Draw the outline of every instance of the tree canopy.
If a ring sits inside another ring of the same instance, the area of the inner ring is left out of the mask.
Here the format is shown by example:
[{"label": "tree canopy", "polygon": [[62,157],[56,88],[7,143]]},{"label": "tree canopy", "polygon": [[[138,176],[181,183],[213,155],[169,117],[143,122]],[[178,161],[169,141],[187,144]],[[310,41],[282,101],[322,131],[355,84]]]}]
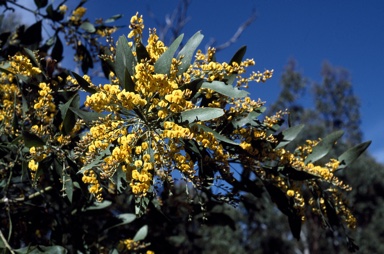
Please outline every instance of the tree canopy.
[{"label": "tree canopy", "polygon": [[[319,226],[342,229],[348,248],[352,251],[358,249],[346,228],[356,228],[356,220],[343,194],[351,189],[336,173],[351,166],[368,147],[370,142],[354,144],[332,156],[327,156],[344,133],[340,130],[333,130],[323,137],[296,143],[297,138],[304,126],[287,124],[288,113],[285,109],[266,115],[264,101],[252,99],[246,88],[253,82],[266,82],[273,76],[273,70],[246,72],[256,62],[252,59],[244,59],[247,47],[242,47],[226,62],[217,62],[215,48],[209,48],[205,53],[198,48],[204,36],[199,31],[186,40],[181,33],[170,45],[166,45],[159,39],[155,27],[144,33],[144,19],[138,12],[130,19],[129,34],[113,39],[113,34],[119,27],[111,25],[120,15],[98,20],[94,24],[84,18],[86,1],[81,1],[71,12],[64,1],[57,5],[41,0],[35,0],[38,21],[28,27],[22,25],[13,31],[6,31],[1,34],[0,133],[1,238],[0,247],[12,253],[69,252],[121,253],[132,252],[166,252],[170,247],[181,251],[186,239],[192,240],[192,247],[198,252],[204,237],[215,235],[216,242],[211,243],[210,248],[220,250],[219,237],[216,230],[198,230],[199,226],[222,225],[228,228],[222,234],[229,234],[231,229],[242,235],[241,226],[233,222],[241,213],[236,210],[247,209],[250,217],[271,201],[286,216],[293,238],[300,239],[303,224],[311,216],[319,217]],[[75,59],[80,63],[83,74],[64,69],[59,64],[67,54],[62,39],[75,49]],[[104,84],[95,85],[86,73],[99,62],[107,79]],[[54,34],[45,40],[41,33],[47,21]],[[7,11],[18,5],[16,1],[1,1]],[[166,238],[166,242],[158,242],[161,237]],[[341,122],[345,114],[340,110]]]}]

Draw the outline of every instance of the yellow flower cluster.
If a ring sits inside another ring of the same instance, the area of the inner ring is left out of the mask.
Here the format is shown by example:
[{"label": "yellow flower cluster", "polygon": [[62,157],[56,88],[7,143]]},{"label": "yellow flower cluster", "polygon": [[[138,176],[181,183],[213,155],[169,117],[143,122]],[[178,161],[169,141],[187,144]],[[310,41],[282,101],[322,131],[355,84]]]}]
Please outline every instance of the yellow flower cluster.
[{"label": "yellow flower cluster", "polygon": [[142,15],[139,16],[139,15],[137,12],[136,15],[132,16],[130,22],[129,29],[130,27],[131,31],[128,35],[128,38],[135,38],[135,41],[140,42],[142,33],[144,28],[144,25]]},{"label": "yellow flower cluster", "polygon": [[151,61],[154,62],[156,62],[159,57],[167,50],[167,48],[162,41],[159,40],[159,38],[156,33],[156,29],[152,29],[151,31],[150,29],[150,34],[148,39],[148,43],[146,47],[147,52],[148,52],[151,57]]},{"label": "yellow flower cluster", "polygon": [[38,67],[33,66],[30,59],[26,56],[19,53],[17,53],[17,54],[10,58],[10,66],[9,71],[10,71],[15,74],[19,74],[30,77],[31,76],[38,74],[42,73],[41,72],[40,68]]},{"label": "yellow flower cluster", "polygon": [[85,183],[90,184],[89,191],[91,194],[95,195],[95,196],[98,201],[102,201],[102,189],[98,180],[97,177],[96,173],[92,170],[86,170],[83,174],[82,181]]},{"label": "yellow flower cluster", "polygon": [[76,24],[80,23],[79,22],[82,18],[86,12],[86,8],[82,7],[78,7],[77,9],[73,11],[71,16],[70,16],[69,20]]},{"label": "yellow flower cluster", "polygon": [[31,156],[29,161],[28,164],[28,168],[32,171],[31,174],[32,179],[34,178],[39,167],[39,163],[47,157],[50,152],[50,150],[43,147],[36,147],[32,146],[29,150],[30,156]]},{"label": "yellow flower cluster", "polygon": [[52,91],[49,85],[43,82],[39,84],[40,91],[39,89],[39,96],[37,100],[35,101],[34,108],[36,111],[36,116],[38,120],[40,120],[43,125],[49,124],[53,119],[56,113],[56,106],[53,101]]}]

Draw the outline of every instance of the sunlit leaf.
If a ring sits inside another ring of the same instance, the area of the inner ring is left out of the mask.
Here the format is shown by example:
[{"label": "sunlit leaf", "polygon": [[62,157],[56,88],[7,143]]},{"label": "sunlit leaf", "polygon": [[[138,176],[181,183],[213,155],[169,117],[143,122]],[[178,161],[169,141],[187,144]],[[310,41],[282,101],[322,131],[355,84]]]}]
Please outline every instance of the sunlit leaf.
[{"label": "sunlit leaf", "polygon": [[371,141],[367,141],[367,142],[362,143],[355,146],[349,149],[342,154],[338,157],[338,160],[340,163],[338,170],[342,169],[346,167],[356,160],[369,146],[371,143]]},{"label": "sunlit leaf", "polygon": [[93,206],[90,206],[84,209],[84,211],[95,210],[99,210],[109,207],[112,203],[111,201],[107,200],[102,200],[104,201],[100,202],[95,201],[92,205]]},{"label": "sunlit leaf", "polygon": [[281,148],[287,145],[292,141],[294,140],[304,127],[303,123],[302,125],[295,126],[287,129],[280,133],[276,138],[280,141],[278,145],[277,144],[276,149]]},{"label": "sunlit leaf", "polygon": [[260,107],[260,108],[249,113],[245,116],[241,118],[237,118],[233,120],[232,119],[232,124],[234,127],[235,128],[240,128],[246,125],[256,126],[260,125],[256,122],[258,116],[262,114],[266,109],[266,107]]},{"label": "sunlit leaf", "polygon": [[200,44],[204,36],[200,32],[195,33],[187,42],[184,47],[183,47],[179,53],[177,58],[183,57],[182,58],[181,65],[179,66],[179,70],[177,74],[178,75],[180,75],[186,71],[187,71],[191,63],[191,61],[195,51]]},{"label": "sunlit leaf", "polygon": [[89,33],[93,33],[97,30],[96,29],[93,24],[87,21],[83,22],[80,26],[80,28],[84,30]]},{"label": "sunlit leaf", "polygon": [[104,23],[111,23],[121,18],[122,17],[124,16],[121,14],[117,14],[115,15],[114,15],[111,17],[105,20],[104,19]]},{"label": "sunlit leaf", "polygon": [[312,149],[312,153],[309,154],[305,160],[306,164],[315,162],[320,159],[327,155],[332,148],[336,141],[342,136],[344,132],[340,130],[332,133],[327,136],[322,140]]},{"label": "sunlit leaf", "polygon": [[125,214],[120,214],[116,217],[122,222],[120,222],[106,229],[107,230],[109,230],[116,227],[123,225],[128,224],[132,222],[136,219],[136,215],[131,213],[123,213]]},{"label": "sunlit leaf", "polygon": [[155,71],[155,73],[164,74],[169,74],[171,68],[172,60],[176,51],[178,48],[182,40],[184,35],[182,33],[170,46],[159,58],[154,65]]},{"label": "sunlit leaf", "polygon": [[220,117],[224,115],[224,110],[219,108],[216,108],[207,107],[203,108],[196,108],[187,110],[182,112],[181,115],[182,122],[186,121],[190,123],[197,121],[205,121],[213,119]]},{"label": "sunlit leaf", "polygon": [[69,108],[72,104],[74,100],[80,101],[80,96],[77,94],[76,94],[68,100],[65,104],[60,104],[59,107],[61,114],[61,115],[63,122],[63,134],[65,135],[69,134],[75,125],[76,121],[76,118],[74,114]]},{"label": "sunlit leaf", "polygon": [[120,36],[117,43],[116,52],[116,58],[114,66],[115,71],[116,75],[120,82],[121,86],[125,88],[126,90],[131,92],[134,91],[134,83],[131,77],[134,73],[135,59],[132,52],[131,48],[128,46],[128,42],[125,36]]},{"label": "sunlit leaf", "polygon": [[92,122],[100,119],[101,118],[105,117],[105,115],[101,113],[94,112],[90,112],[78,109],[79,108],[70,107],[71,112],[72,111],[78,116],[85,121],[86,124],[88,125],[92,124]]},{"label": "sunlit leaf", "polygon": [[211,82],[205,82],[202,84],[202,88],[206,88],[211,89],[223,95],[227,96],[231,98],[242,98],[248,96],[249,92],[245,91],[246,90],[241,90],[232,86],[228,85],[223,82],[219,81],[213,81]]},{"label": "sunlit leaf", "polygon": [[135,235],[133,239],[133,241],[140,241],[145,239],[148,233],[148,227],[149,226],[145,225],[139,229]]}]

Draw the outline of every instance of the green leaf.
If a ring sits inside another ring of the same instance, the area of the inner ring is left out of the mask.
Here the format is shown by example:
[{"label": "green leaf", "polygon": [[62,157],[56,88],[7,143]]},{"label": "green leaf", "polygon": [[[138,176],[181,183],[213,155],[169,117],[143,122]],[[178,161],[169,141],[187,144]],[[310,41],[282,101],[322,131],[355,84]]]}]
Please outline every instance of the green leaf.
[{"label": "green leaf", "polygon": [[39,65],[39,64],[35,56],[35,55],[32,50],[31,50],[27,48],[23,48],[23,51],[26,56],[30,59],[34,67],[38,67]]},{"label": "green leaf", "polygon": [[322,158],[329,153],[336,141],[343,135],[343,131],[339,130],[330,134],[327,136],[322,140],[312,149],[312,153],[308,155],[306,159],[305,160],[305,164],[316,162],[318,160]]},{"label": "green leaf", "polygon": [[242,46],[234,55],[232,58],[229,62],[229,64],[232,64],[234,62],[238,63],[239,65],[243,59],[244,56],[246,52],[247,47],[246,46]]},{"label": "green leaf", "polygon": [[13,250],[15,253],[22,254],[40,254],[45,253],[49,254],[52,253],[63,254],[67,253],[67,251],[64,247],[56,245],[54,246],[44,246],[38,245],[40,246],[32,246],[24,247],[19,249]]},{"label": "green leaf", "polygon": [[146,213],[147,212],[147,208],[149,204],[149,200],[148,196],[144,196],[142,197],[135,197],[135,212],[136,216],[140,217]]},{"label": "green leaf", "polygon": [[75,125],[76,121],[76,118],[74,114],[71,110],[68,110],[71,105],[72,105],[74,100],[78,102],[80,100],[80,96],[77,94],[76,94],[72,97],[64,104],[59,105],[59,110],[60,108],[61,115],[63,122],[63,134],[65,135],[69,134]]},{"label": "green leaf", "polygon": [[234,127],[235,128],[240,128],[248,124],[252,126],[256,126],[260,125],[256,122],[258,116],[262,114],[266,109],[266,107],[260,107],[260,108],[251,112],[244,117],[240,118],[241,119],[237,118],[232,120],[232,124]]},{"label": "green leaf", "polygon": [[140,241],[145,239],[148,233],[148,227],[149,226],[145,225],[139,229],[135,235],[133,239],[133,241]]},{"label": "green leaf", "polygon": [[346,167],[356,160],[370,145],[371,143],[371,141],[367,141],[367,142],[362,143],[355,146],[349,149],[342,154],[338,157],[338,160],[340,163],[338,170],[342,169]]},{"label": "green leaf", "polygon": [[185,111],[180,114],[181,116],[182,122],[186,121],[190,123],[194,122],[195,121],[205,121],[213,119],[220,117],[224,115],[224,110],[219,108],[216,108],[207,107],[203,108],[199,108],[191,109]]},{"label": "green leaf", "polygon": [[97,30],[96,29],[93,24],[87,21],[83,22],[80,26],[80,28],[84,30],[89,33],[93,33]]},{"label": "green leaf", "polygon": [[47,16],[48,18],[54,21],[60,21],[64,18],[64,14],[61,12],[57,10],[54,10],[52,4],[51,4],[46,8]]},{"label": "green leaf", "polygon": [[95,201],[92,205],[93,206],[90,206],[84,209],[83,211],[95,210],[99,210],[109,207],[112,203],[111,201],[107,200],[102,200],[104,201],[100,202]]},{"label": "green leaf", "polygon": [[222,135],[208,127],[204,125],[198,124],[191,124],[191,126],[198,126],[198,128],[199,128],[205,131],[205,132],[209,132],[213,134],[216,139],[223,142],[234,145],[239,145],[238,143],[230,139],[223,135]]},{"label": "green leaf", "polygon": [[140,42],[136,44],[136,48],[137,62],[139,62],[139,63],[143,61],[145,62],[150,60],[150,57],[148,52],[147,51],[145,46]]},{"label": "green leaf", "polygon": [[42,20],[40,20],[28,27],[24,33],[21,38],[21,44],[26,45],[30,45],[37,44],[38,47],[38,45],[42,40]]},{"label": "green leaf", "polygon": [[55,61],[60,62],[63,58],[63,45],[61,41],[59,36],[57,35],[56,34],[56,39],[55,44],[52,50],[51,55],[52,59],[57,60]]},{"label": "green leaf", "polygon": [[92,94],[97,92],[96,89],[92,88],[88,82],[78,74],[74,72],[71,72],[71,73],[75,78],[80,86],[81,87],[86,91]]},{"label": "green leaf", "polygon": [[117,14],[115,15],[114,15],[111,17],[105,20],[104,19],[104,23],[111,23],[121,18],[122,17],[124,16],[121,14]]},{"label": "green leaf", "polygon": [[223,95],[227,96],[231,98],[241,98],[245,97],[249,94],[247,91],[243,90],[239,90],[239,89],[232,86],[228,85],[223,82],[219,81],[214,81],[210,82],[205,82],[202,84],[202,88],[206,88],[211,89]]},{"label": "green leaf", "polygon": [[303,124],[289,128],[285,130],[277,136],[277,138],[280,142],[279,143],[275,148],[276,149],[278,149],[283,147],[289,144],[290,142],[294,140],[304,127],[304,125]]},{"label": "green leaf", "polygon": [[170,72],[173,57],[180,44],[182,40],[184,35],[182,33],[170,46],[159,58],[154,65],[155,71],[155,73],[164,74],[169,74]]},{"label": "green leaf", "polygon": [[183,90],[189,89],[191,92],[191,98],[193,98],[199,90],[201,87],[204,81],[204,79],[199,78],[194,80],[189,83],[185,84],[179,88],[181,89],[179,90],[185,91]]},{"label": "green leaf", "polygon": [[36,7],[40,9],[41,8],[45,7],[48,3],[48,0],[34,0]]},{"label": "green leaf", "polygon": [[123,214],[119,214],[117,217],[117,218],[122,221],[120,222],[119,223],[112,226],[106,229],[107,230],[109,230],[116,227],[123,225],[128,224],[135,220],[136,219],[136,215],[131,213],[125,213]]},{"label": "green leaf", "polygon": [[37,147],[44,146],[45,144],[45,142],[40,138],[36,135],[27,131],[23,131],[22,134],[24,141],[25,146],[29,148],[32,147]]},{"label": "green leaf", "polygon": [[71,107],[69,107],[71,111],[75,113],[77,116],[84,120],[87,125],[89,125],[94,121],[100,120],[98,119],[100,118],[104,118],[105,116],[104,114],[95,112],[90,112],[81,110],[77,108]]},{"label": "green leaf", "polygon": [[116,75],[119,80],[123,88],[127,91],[133,92],[135,85],[131,77],[131,73],[133,75],[134,71],[134,67],[136,63],[131,49],[128,45],[128,42],[125,36],[120,36],[118,40],[116,51],[116,58],[114,66]]},{"label": "green leaf", "polygon": [[299,241],[300,240],[300,236],[302,223],[301,217],[296,214],[292,213],[293,214],[288,215],[288,220],[291,231],[292,234],[295,239]]},{"label": "green leaf", "polygon": [[200,44],[204,36],[200,32],[195,33],[187,42],[186,44],[178,54],[178,58],[183,57],[181,61],[181,65],[179,66],[179,70],[177,74],[178,75],[180,75],[186,71],[187,71],[191,63],[191,61],[195,51]]},{"label": "green leaf", "polygon": [[73,193],[73,182],[70,176],[66,174],[64,174],[63,178],[65,188],[65,192],[70,202],[72,203]]}]

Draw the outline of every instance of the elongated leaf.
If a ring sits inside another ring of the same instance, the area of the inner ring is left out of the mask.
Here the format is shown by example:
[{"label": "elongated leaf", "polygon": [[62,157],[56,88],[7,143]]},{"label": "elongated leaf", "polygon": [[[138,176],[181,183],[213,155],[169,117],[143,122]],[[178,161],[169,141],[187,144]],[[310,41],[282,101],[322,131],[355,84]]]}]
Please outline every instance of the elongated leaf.
[{"label": "elongated leaf", "polygon": [[150,60],[150,56],[146,49],[146,47],[140,42],[136,44],[136,48],[137,62],[147,61]]},{"label": "elongated leaf", "polygon": [[48,0],[34,0],[35,4],[37,8],[41,8],[45,7],[48,3]]},{"label": "elongated leaf", "polygon": [[311,162],[313,163],[327,155],[332,148],[336,141],[343,135],[343,131],[340,130],[332,133],[327,136],[316,145],[313,149],[311,154],[309,154],[305,160],[306,165],[307,164]]},{"label": "elongated leaf", "polygon": [[35,55],[32,50],[31,50],[27,48],[23,48],[23,51],[26,56],[30,59],[34,67],[38,67],[39,65],[39,64],[35,56]]},{"label": "elongated leaf", "polygon": [[134,90],[134,83],[131,77],[134,73],[134,67],[136,63],[135,58],[133,55],[131,48],[128,46],[128,42],[125,36],[120,36],[118,40],[118,42],[116,50],[116,58],[114,67],[115,69],[116,76],[117,76],[119,80],[121,85],[128,91],[133,92]]},{"label": "elongated leaf", "polygon": [[87,125],[89,125],[94,121],[99,120],[99,118],[101,118],[105,117],[105,115],[101,113],[93,112],[84,111],[77,108],[71,107],[69,107],[72,112],[73,112],[79,117],[84,120]]},{"label": "elongated leaf", "polygon": [[241,98],[245,97],[250,93],[244,90],[241,90],[232,86],[228,85],[223,82],[219,81],[213,81],[211,82],[205,82],[202,84],[202,88],[206,88],[211,89],[223,95],[227,96],[231,98]]},{"label": "elongated leaf", "polygon": [[82,168],[76,173],[81,174],[82,174],[87,170],[92,169],[94,167],[99,165],[104,162],[105,155],[106,156],[107,156],[111,154],[110,150],[111,144],[108,147],[97,156],[96,157],[93,161]]},{"label": "elongated leaf", "polygon": [[42,40],[42,20],[40,20],[28,27],[24,33],[21,38],[21,44],[26,45],[39,44]]},{"label": "elongated leaf", "polygon": [[242,46],[234,55],[230,61],[229,64],[232,64],[234,62],[238,63],[239,65],[243,59],[244,56],[246,52],[247,47],[246,46]]},{"label": "elongated leaf", "polygon": [[148,233],[148,227],[149,226],[145,225],[139,229],[135,235],[133,239],[133,241],[140,241],[145,239]]},{"label": "elongated leaf", "polygon": [[180,75],[186,71],[189,67],[191,63],[191,61],[195,51],[200,44],[204,36],[200,32],[195,33],[187,42],[186,44],[178,54],[178,58],[182,56],[182,63],[179,67],[179,71],[178,71],[177,75]]},{"label": "elongated leaf", "polygon": [[260,107],[259,109],[251,112],[246,116],[242,118],[232,120],[232,125],[233,123],[234,128],[240,128],[248,124],[252,126],[256,126],[260,125],[256,122],[258,116],[262,114],[266,109],[266,107]]},{"label": "elongated leaf", "polygon": [[193,98],[199,90],[201,87],[204,81],[203,79],[199,78],[200,79],[196,79],[187,84],[186,84],[179,88],[183,91],[187,89],[189,89],[191,92],[191,98]]},{"label": "elongated leaf", "polygon": [[45,142],[37,136],[35,134],[25,131],[23,131],[22,134],[24,141],[25,146],[29,148],[32,147],[37,147],[44,146],[45,144]]},{"label": "elongated leaf", "polygon": [[285,146],[295,139],[299,133],[300,133],[304,126],[303,124],[301,125],[295,126],[287,129],[285,130],[276,137],[280,140],[280,142],[276,147],[276,149],[281,148]]},{"label": "elongated leaf", "polygon": [[80,101],[80,98],[78,94],[76,94],[72,97],[64,104],[59,105],[59,110],[60,108],[61,115],[63,122],[63,132],[66,136],[72,130],[76,122],[76,118],[74,114],[71,110],[68,111],[69,108],[72,104],[74,100]]},{"label": "elongated leaf", "polygon": [[172,62],[173,57],[181,42],[184,36],[182,33],[178,38],[175,39],[175,40],[170,46],[159,58],[156,62],[154,66],[155,70],[155,73],[164,74],[169,74]]},{"label": "elongated leaf", "polygon": [[63,45],[61,41],[59,36],[57,35],[56,34],[56,39],[55,44],[52,50],[51,55],[52,59],[57,60],[55,61],[60,62],[63,58]]},{"label": "elongated leaf", "polygon": [[84,211],[94,210],[98,210],[103,209],[110,206],[112,203],[112,202],[108,200],[105,200],[101,202],[94,202],[92,205],[92,206],[85,208]]},{"label": "elongated leaf", "polygon": [[346,167],[356,160],[369,146],[371,143],[371,141],[367,141],[367,142],[362,143],[355,146],[349,149],[342,154],[338,157],[338,160],[340,163],[338,170],[342,169]]},{"label": "elongated leaf", "polygon": [[66,195],[71,203],[72,203],[73,193],[73,182],[70,176],[66,174],[65,173],[63,181],[64,180],[65,191]]},{"label": "elongated leaf", "polygon": [[120,222],[119,223],[112,226],[106,229],[107,230],[109,230],[116,227],[123,225],[128,224],[135,220],[136,219],[136,215],[131,213],[123,213],[125,214],[120,214],[116,217],[122,221]]},{"label": "elongated leaf", "polygon": [[94,88],[90,87],[90,84],[83,78],[78,74],[74,72],[71,72],[71,73],[75,78],[80,86],[86,91],[92,94],[97,92],[96,91]]},{"label": "elongated leaf", "polygon": [[58,245],[50,246],[44,246],[41,245],[37,246],[32,246],[24,247],[19,249],[13,250],[15,253],[22,254],[35,254],[50,253],[63,254],[67,253],[67,250],[63,247]]},{"label": "elongated leaf", "polygon": [[84,30],[89,33],[93,33],[97,30],[96,29],[93,24],[87,21],[83,22],[80,26],[80,28]]},{"label": "elongated leaf", "polygon": [[288,220],[291,231],[292,234],[295,239],[299,241],[300,240],[300,236],[302,223],[301,217],[296,214],[292,214],[288,215]]},{"label": "elongated leaf", "polygon": [[181,113],[181,117],[182,121],[186,121],[190,123],[194,122],[195,121],[205,121],[220,117],[224,115],[224,110],[219,108],[216,108],[207,107],[203,108],[197,108],[188,110]]},{"label": "elongated leaf", "polygon": [[228,143],[229,144],[235,145],[239,145],[238,143],[230,139],[223,135],[222,135],[208,127],[203,125],[197,124],[193,124],[190,126],[197,126],[201,129],[207,132],[208,132],[212,133],[217,140]]},{"label": "elongated leaf", "polygon": [[121,18],[122,17],[124,16],[121,14],[117,14],[115,15],[114,15],[111,17],[105,20],[104,23],[111,23]]}]

